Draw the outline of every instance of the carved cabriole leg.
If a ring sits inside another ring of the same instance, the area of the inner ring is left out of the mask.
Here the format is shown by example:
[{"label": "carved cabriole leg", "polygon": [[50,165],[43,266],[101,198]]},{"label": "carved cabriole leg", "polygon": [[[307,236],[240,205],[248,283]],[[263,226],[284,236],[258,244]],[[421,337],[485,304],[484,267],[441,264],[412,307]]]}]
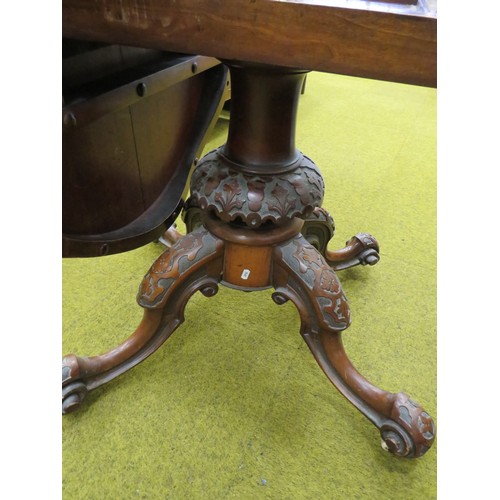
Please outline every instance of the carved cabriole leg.
[{"label": "carved cabriole leg", "polygon": [[305,219],[304,228],[302,232],[308,241],[322,254],[326,261],[335,271],[342,270],[359,265],[374,265],[380,260],[379,251],[379,245],[375,237],[367,233],[359,233],[351,238],[342,249],[334,251],[327,250],[328,243],[333,237],[335,229],[334,221],[330,214],[323,208],[317,207],[310,216]]},{"label": "carved cabriole leg", "polygon": [[[308,322],[314,323],[314,329],[318,331],[322,328],[334,331],[341,331],[347,328],[351,321],[348,303],[336,274],[317,250],[300,234],[284,244],[277,246],[275,250],[273,281],[275,290],[274,299],[279,301],[283,294],[284,299],[292,298],[302,316],[308,318]],[[291,292],[294,297],[289,297]]]},{"label": "carved cabriole leg", "polygon": [[301,334],[321,367],[329,379],[344,396],[380,430],[385,448],[396,455],[409,458],[422,456],[433,443],[435,431],[432,419],[420,406],[403,393],[394,394],[383,390],[368,382],[353,366],[347,357],[343,348],[340,332],[347,328],[350,323],[349,307],[338,278],[321,254],[300,235],[283,245],[276,247],[274,255],[274,269],[273,280],[276,291],[272,296],[276,303],[281,304],[291,299],[298,309],[301,319]]},{"label": "carved cabriole leg", "polygon": [[158,349],[184,320],[184,309],[190,297],[199,289],[206,297],[215,295],[222,271],[224,243],[203,228],[199,228],[178,241],[158,258],[142,281],[138,296],[138,303],[145,309],[143,319],[134,334],[117,347],[102,355],[91,357],[79,357],[72,354],[64,357],[62,366],[63,390],[62,397],[63,413],[68,413],[79,408],[86,393],[108,382],[136,365]]},{"label": "carved cabriole leg", "polygon": [[344,248],[336,251],[332,251],[326,250],[324,256],[329,265],[336,271],[342,270],[359,265],[374,265],[380,260],[379,251],[379,246],[377,240],[371,235],[367,233],[358,233],[349,240]]},{"label": "carved cabriole leg", "polygon": [[373,385],[358,372],[349,360],[344,350],[340,333],[321,331],[318,335],[308,334],[304,335],[305,340],[322,369],[330,380],[348,400],[356,406],[380,431],[382,439],[383,447],[395,455],[408,458],[415,458],[424,455],[433,444],[435,436],[435,426],[431,417],[421,406],[404,393],[391,393],[383,390]]}]

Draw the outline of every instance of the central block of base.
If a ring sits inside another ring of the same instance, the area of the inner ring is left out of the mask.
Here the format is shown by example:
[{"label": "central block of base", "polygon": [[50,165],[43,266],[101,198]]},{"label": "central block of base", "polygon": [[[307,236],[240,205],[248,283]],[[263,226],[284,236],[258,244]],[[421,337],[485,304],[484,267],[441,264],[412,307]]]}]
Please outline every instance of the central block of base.
[{"label": "central block of base", "polygon": [[204,225],[214,236],[224,241],[225,246],[222,281],[225,285],[239,289],[250,290],[263,289],[272,287],[272,263],[273,251],[276,246],[290,240],[298,235],[303,226],[303,221],[298,218],[291,219],[282,226],[269,225],[263,226],[258,229],[251,229],[242,225],[228,224],[219,220],[214,216],[205,216]]},{"label": "central block of base", "polygon": [[223,275],[223,281],[225,284],[239,288],[267,288],[271,286],[270,280],[272,253],[272,247],[254,247],[232,243],[226,244]]}]

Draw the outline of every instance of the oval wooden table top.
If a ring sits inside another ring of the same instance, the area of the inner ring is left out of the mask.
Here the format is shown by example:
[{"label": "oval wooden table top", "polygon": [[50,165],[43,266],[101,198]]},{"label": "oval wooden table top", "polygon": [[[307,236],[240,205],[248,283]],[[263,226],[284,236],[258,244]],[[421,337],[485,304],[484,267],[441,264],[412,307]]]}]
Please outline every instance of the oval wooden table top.
[{"label": "oval wooden table top", "polygon": [[113,43],[228,59],[293,67],[433,87],[437,81],[437,25],[436,0],[232,0],[228,2],[215,2],[209,0],[62,0],[62,33],[64,37]]}]

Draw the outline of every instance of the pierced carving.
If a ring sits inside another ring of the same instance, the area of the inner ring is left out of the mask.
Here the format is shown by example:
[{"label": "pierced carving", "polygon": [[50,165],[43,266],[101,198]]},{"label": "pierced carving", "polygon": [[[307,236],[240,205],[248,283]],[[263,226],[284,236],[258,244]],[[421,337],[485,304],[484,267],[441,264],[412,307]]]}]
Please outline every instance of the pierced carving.
[{"label": "pierced carving", "polygon": [[302,156],[296,169],[278,176],[251,174],[240,171],[223,156],[220,148],[207,154],[194,171],[191,180],[191,190],[190,207],[198,207],[213,213],[225,222],[240,220],[250,227],[256,228],[268,221],[279,224],[294,217],[305,217],[311,214],[315,208],[320,206],[324,195],[324,183],[318,168],[309,158]]}]

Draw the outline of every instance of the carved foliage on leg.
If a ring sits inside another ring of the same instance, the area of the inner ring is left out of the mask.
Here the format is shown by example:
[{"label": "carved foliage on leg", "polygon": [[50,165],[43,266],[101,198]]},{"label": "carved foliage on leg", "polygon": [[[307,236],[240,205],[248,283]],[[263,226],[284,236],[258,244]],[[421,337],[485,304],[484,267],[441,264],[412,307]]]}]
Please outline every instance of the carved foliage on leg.
[{"label": "carved foliage on leg", "polygon": [[150,309],[164,308],[169,296],[179,284],[182,275],[182,280],[188,279],[188,276],[202,265],[207,266],[210,261],[221,257],[223,250],[223,242],[209,233],[206,229],[200,227],[179,240],[175,245],[164,252],[153,265],[142,281],[137,299],[140,306]]},{"label": "carved foliage on leg", "polygon": [[279,305],[291,299],[296,305],[301,317],[301,333],[318,363],[329,379],[346,398],[380,430],[385,448],[396,455],[409,458],[419,457],[429,449],[434,440],[435,430],[432,418],[416,403],[403,393],[397,394],[385,391],[372,384],[357,371],[345,353],[341,338],[341,331],[348,327],[350,322],[349,308],[336,274],[317,250],[308,243],[303,236],[299,236],[276,248],[274,265],[273,282],[276,291],[273,295],[273,300]]},{"label": "carved foliage on leg", "polygon": [[312,314],[313,311],[307,311],[308,304],[312,305],[316,319],[320,328],[333,331],[341,331],[347,328],[351,322],[349,306],[337,276],[321,255],[301,234],[277,249],[274,283],[276,288],[294,289],[296,294],[301,300],[297,302],[298,309],[305,309],[304,314]]}]

